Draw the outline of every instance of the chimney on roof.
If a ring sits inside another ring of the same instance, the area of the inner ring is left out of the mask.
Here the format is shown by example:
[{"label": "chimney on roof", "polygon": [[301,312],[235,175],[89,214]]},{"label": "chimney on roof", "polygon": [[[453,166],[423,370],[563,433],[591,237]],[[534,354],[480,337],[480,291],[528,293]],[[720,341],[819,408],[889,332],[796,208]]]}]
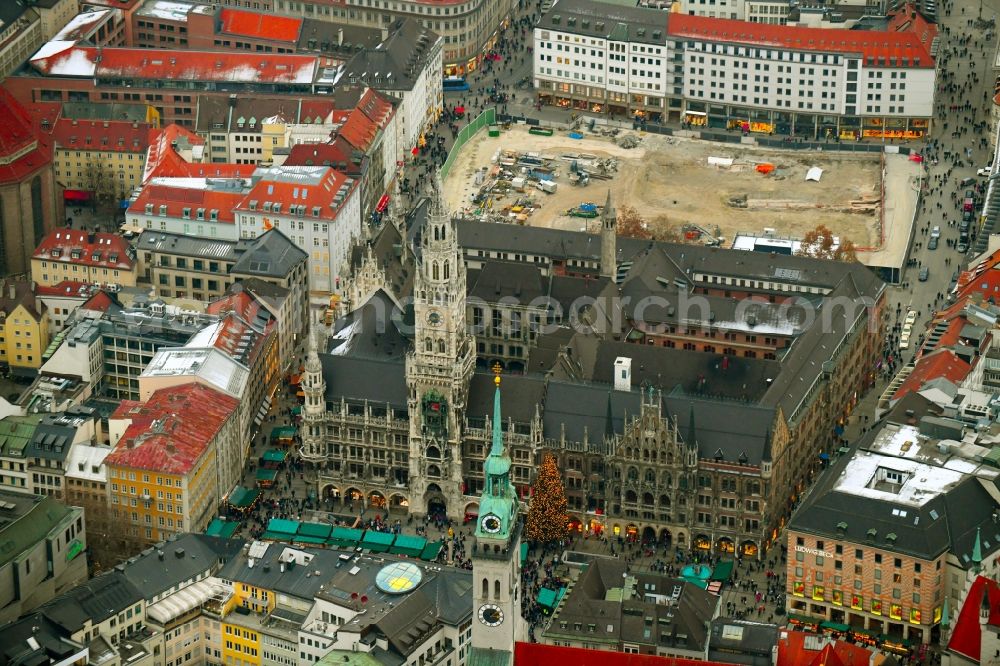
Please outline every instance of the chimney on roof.
[{"label": "chimney on roof", "polygon": [[343,28],[339,28],[338,30],[337,37],[337,43],[338,47],[342,45],[343,43]]},{"label": "chimney on roof", "polygon": [[381,41],[385,41],[387,40],[389,36],[389,32],[388,27],[384,26],[381,29]]},{"label": "chimney on roof", "polygon": [[8,284],[9,296],[10,299],[16,299],[16,283],[12,282]]}]

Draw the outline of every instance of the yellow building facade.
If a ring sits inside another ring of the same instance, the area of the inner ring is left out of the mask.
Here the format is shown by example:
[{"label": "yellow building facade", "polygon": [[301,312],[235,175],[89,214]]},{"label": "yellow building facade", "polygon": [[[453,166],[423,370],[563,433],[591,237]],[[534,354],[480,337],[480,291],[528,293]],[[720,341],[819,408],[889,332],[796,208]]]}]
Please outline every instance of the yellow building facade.
[{"label": "yellow building facade", "polygon": [[7,365],[13,373],[30,372],[40,367],[42,360],[42,355],[50,341],[49,321],[44,304],[35,298],[29,282],[8,280],[0,285],[3,293],[0,297],[0,363]]},{"label": "yellow building facade", "polygon": [[36,248],[31,259],[31,277],[34,282],[43,286],[54,286],[66,281],[83,282],[91,284],[126,286],[136,286],[138,263],[135,248],[119,235],[110,233],[90,233],[83,231],[64,229],[58,229],[49,233]]},{"label": "yellow building facade", "polygon": [[141,186],[151,123],[123,121],[62,119],[57,120],[53,132],[54,146],[53,155],[56,180],[66,189],[89,193],[92,198],[107,202],[127,199],[133,190]]}]

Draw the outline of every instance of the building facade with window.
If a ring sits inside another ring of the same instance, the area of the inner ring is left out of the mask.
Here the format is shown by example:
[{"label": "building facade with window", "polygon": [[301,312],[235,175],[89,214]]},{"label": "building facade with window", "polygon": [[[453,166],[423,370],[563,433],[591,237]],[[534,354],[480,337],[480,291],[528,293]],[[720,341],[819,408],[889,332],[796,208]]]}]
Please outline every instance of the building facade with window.
[{"label": "building facade with window", "polygon": [[52,136],[56,179],[64,189],[85,191],[104,202],[120,201],[128,198],[134,189],[141,185],[145,163],[150,125],[146,123],[112,120],[82,120],[62,118],[56,121]]},{"label": "building facade with window", "polygon": [[605,114],[686,123],[694,128],[734,129],[745,132],[843,140],[880,139],[919,139],[927,134],[934,109],[935,73],[931,47],[936,31],[902,13],[892,17],[885,32],[766,25],[728,19],[666,13],[646,8],[609,7],[593,0],[563,0],[545,14],[535,29],[534,79],[540,103]]},{"label": "building facade with window", "polygon": [[108,420],[114,449],[105,459],[110,483],[109,499],[114,517],[123,523],[128,536],[148,543],[154,543],[187,531],[203,531],[214,516],[219,503],[235,482],[228,461],[241,459],[238,453],[241,445],[236,399],[201,384],[190,384],[156,390],[145,403],[125,400]]},{"label": "building facade with window", "polygon": [[1000,474],[976,456],[994,446],[991,434],[970,443],[938,438],[931,418],[923,418],[918,425],[898,424],[892,419],[830,465],[794,513],[787,528],[787,611],[801,624],[817,624],[826,621],[846,625],[854,630],[925,643],[939,641],[946,608],[959,608],[977,574],[997,575],[1000,534],[996,518],[1000,504],[996,499]]},{"label": "building facade with window", "polygon": [[32,257],[32,279],[42,286],[53,286],[68,280],[111,286],[112,289],[122,286],[136,286],[137,262],[134,248],[123,238],[117,234],[102,232],[96,233],[63,229],[51,232],[39,243]]}]

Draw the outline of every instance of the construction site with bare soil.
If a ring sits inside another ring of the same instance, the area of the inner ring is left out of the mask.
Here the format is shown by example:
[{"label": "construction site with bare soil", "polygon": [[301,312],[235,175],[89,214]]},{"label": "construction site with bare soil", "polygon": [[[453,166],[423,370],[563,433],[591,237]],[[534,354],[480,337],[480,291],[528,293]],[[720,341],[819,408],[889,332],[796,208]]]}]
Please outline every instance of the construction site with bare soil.
[{"label": "construction site with bare soil", "polygon": [[[554,131],[517,125],[502,131],[481,132],[469,140],[454,159],[444,185],[452,210],[498,222],[577,230],[597,231],[595,223],[609,190],[615,207],[634,207],[655,238],[675,238],[730,247],[738,232],[798,239],[821,224],[842,241],[849,239],[858,247],[878,252],[887,237],[883,230],[883,161],[880,153],[812,152],[765,149],[753,145],[723,144],[691,139],[604,129],[603,133]],[[895,167],[907,172],[899,183],[909,191],[911,166],[903,156],[890,156]]]}]

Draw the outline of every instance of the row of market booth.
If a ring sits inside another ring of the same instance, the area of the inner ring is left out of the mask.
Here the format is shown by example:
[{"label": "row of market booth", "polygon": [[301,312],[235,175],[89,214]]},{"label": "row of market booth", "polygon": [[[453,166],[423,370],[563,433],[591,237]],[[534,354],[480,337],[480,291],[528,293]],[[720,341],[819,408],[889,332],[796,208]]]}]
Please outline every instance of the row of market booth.
[{"label": "row of market booth", "polygon": [[313,522],[303,522],[276,518],[270,520],[261,539],[313,546],[322,546],[339,549],[362,549],[377,553],[386,553],[417,558],[431,562],[437,558],[443,547],[443,541],[429,541],[424,537],[399,533],[353,528]]}]

